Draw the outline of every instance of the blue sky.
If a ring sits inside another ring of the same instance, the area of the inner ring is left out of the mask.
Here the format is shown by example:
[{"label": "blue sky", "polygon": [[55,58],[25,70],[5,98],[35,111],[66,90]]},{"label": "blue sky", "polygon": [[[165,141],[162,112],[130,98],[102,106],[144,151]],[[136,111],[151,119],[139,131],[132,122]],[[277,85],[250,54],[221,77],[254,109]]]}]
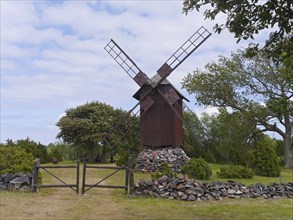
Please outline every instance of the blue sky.
[{"label": "blue sky", "polygon": [[[155,72],[178,48],[190,35],[202,25],[212,32],[213,22],[204,19],[202,12],[198,13],[194,11],[187,15],[182,14],[182,1],[45,1],[15,1],[0,1],[1,7],[1,121],[0,135],[2,144],[9,138],[15,140],[28,137],[44,144],[55,142],[58,131],[57,122],[67,109],[93,101],[104,102],[118,108],[129,109],[136,103],[132,96],[139,88],[105,51],[104,47],[112,37],[148,76],[153,76]],[[227,55],[231,52],[246,46],[249,42],[241,42],[237,45],[235,39],[227,30],[220,35],[214,34],[168,78],[180,90],[183,76],[197,68],[202,68],[210,61],[216,61],[219,55]],[[188,106],[198,114],[202,112],[214,112],[212,108],[203,109],[195,106],[195,100],[183,90],[183,94],[191,100]],[[261,34],[256,40],[262,41]],[[224,20],[221,16],[218,21]]]}]

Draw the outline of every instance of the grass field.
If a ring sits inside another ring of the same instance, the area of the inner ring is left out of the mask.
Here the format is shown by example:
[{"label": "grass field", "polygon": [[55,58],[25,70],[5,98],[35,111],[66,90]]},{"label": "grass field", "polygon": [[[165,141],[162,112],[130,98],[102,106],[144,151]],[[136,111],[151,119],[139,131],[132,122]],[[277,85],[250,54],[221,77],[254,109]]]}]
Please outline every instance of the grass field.
[{"label": "grass field", "polygon": [[[163,199],[139,197],[131,197],[124,194],[124,190],[118,189],[105,189],[95,188],[90,190],[84,195],[77,195],[73,190],[66,188],[48,188],[40,189],[38,193],[1,192],[0,197],[0,220],[21,219],[108,219],[202,219],[286,219],[293,220],[293,199],[276,199],[266,200],[261,198],[255,199],[241,199],[237,200],[225,199],[221,201],[189,202]],[[256,176],[254,179],[238,180],[243,183],[247,184],[260,182],[264,184],[271,182],[286,182],[293,181],[293,170],[283,169],[281,174],[281,178],[268,178]],[[67,183],[75,183],[75,169],[51,169],[49,170]],[[104,170],[89,169],[87,173],[87,183],[95,183],[112,171]],[[123,185],[124,181],[124,170],[119,172],[105,182],[114,185]],[[56,184],[60,183],[42,170],[43,180],[44,184]],[[221,165],[215,164],[211,164],[213,171],[213,175],[211,180],[225,181],[225,179],[218,179],[215,172],[220,169]],[[135,180],[143,178],[147,179],[151,176],[147,174],[135,173]]]}]

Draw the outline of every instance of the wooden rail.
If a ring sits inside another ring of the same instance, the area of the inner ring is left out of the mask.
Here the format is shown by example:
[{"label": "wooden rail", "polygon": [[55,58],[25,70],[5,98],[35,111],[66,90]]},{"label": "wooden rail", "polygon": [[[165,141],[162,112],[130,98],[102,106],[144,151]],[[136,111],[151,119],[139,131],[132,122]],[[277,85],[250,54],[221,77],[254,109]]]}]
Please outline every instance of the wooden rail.
[{"label": "wooden rail", "polygon": [[[86,160],[84,160],[83,168],[82,187],[82,191],[81,193],[83,194],[89,190],[96,187],[99,188],[116,188],[125,189],[125,193],[133,194],[134,185],[133,164],[132,158],[129,158],[128,161],[127,165],[124,167],[104,166],[97,166],[87,165],[87,164]],[[86,171],[88,168],[99,169],[107,169],[116,170],[105,177],[94,184],[86,184]],[[125,183],[123,186],[111,185],[100,185],[100,183],[107,179],[115,174],[121,170],[125,170]],[[85,188],[88,187],[87,189]]]},{"label": "wooden rail", "polygon": [[[79,191],[79,174],[80,164],[78,160],[76,166],[71,165],[59,166],[41,166],[40,163],[40,159],[38,158],[36,158],[34,162],[34,167],[32,179],[32,192],[37,192],[38,188],[50,188],[55,187],[70,188],[76,192],[78,195]],[[48,170],[49,169],[64,169],[71,168],[76,168],[76,183],[74,184],[68,184],[58,177]],[[38,177],[39,169],[42,169],[59,181],[64,184],[57,184],[43,185],[39,185],[38,182]]]}]

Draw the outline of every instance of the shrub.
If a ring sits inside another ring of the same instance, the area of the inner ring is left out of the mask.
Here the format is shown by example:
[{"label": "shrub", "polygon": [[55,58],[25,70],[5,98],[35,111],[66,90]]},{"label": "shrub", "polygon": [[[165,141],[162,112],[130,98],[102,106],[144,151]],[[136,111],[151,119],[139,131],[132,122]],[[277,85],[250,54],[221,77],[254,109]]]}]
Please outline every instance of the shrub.
[{"label": "shrub", "polygon": [[6,145],[8,147],[17,147],[23,149],[28,153],[32,154],[34,158],[40,158],[42,163],[46,163],[51,161],[50,160],[47,150],[47,148],[46,146],[36,142],[27,137],[26,139],[20,139],[15,142],[11,141],[13,140],[8,139]]},{"label": "shrub", "polygon": [[215,163],[216,161],[216,160],[210,149],[209,148],[205,154],[204,153],[204,158],[207,162],[211,163]]},{"label": "shrub", "polygon": [[163,163],[161,164],[162,172],[156,172],[151,174],[151,176],[152,180],[157,179],[159,179],[161,177],[167,175],[165,176],[173,177],[177,177],[177,174],[174,172],[172,170],[169,166],[168,163],[164,162],[166,163]]},{"label": "shrub", "polygon": [[252,168],[257,175],[271,177],[278,177],[280,174],[281,169],[280,164],[280,162],[276,152],[276,141],[267,136],[263,136],[263,138],[259,141],[257,146],[255,150],[252,152],[251,165]]},{"label": "shrub", "polygon": [[16,174],[17,173],[31,173],[33,169],[33,164],[34,158],[32,154],[28,153],[23,149],[16,147],[1,147],[0,150],[0,172],[1,174],[8,173]]},{"label": "shrub", "polygon": [[217,175],[222,178],[235,178],[240,179],[244,178],[245,179],[249,179],[253,178],[254,173],[253,173],[252,169],[247,167],[241,166],[225,166],[227,167],[222,167],[220,170],[220,172],[217,172]]},{"label": "shrub", "polygon": [[116,165],[119,166],[126,166],[128,162],[128,158],[130,157],[130,153],[127,151],[123,151],[125,152],[120,152],[118,160],[116,161]]},{"label": "shrub", "polygon": [[210,167],[206,161],[202,158],[192,158],[188,163],[181,167],[181,172],[184,174],[188,175],[188,177],[196,179],[207,180],[209,179],[212,174],[211,168]]},{"label": "shrub", "polygon": [[57,160],[57,164],[58,162],[62,162],[63,160],[62,154],[60,149],[58,147],[54,146],[55,147],[50,147],[49,149],[50,153],[49,151],[49,156],[51,160],[50,162],[54,162],[54,160]]}]

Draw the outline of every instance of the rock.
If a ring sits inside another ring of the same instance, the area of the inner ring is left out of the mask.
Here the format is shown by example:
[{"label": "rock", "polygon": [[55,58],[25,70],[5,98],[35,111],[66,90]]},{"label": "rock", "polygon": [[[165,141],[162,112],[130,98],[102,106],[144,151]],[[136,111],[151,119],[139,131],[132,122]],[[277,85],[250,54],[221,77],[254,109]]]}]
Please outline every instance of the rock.
[{"label": "rock", "polygon": [[184,195],[184,193],[180,191],[179,190],[178,194],[180,197]]},{"label": "rock", "polygon": [[191,195],[197,195],[196,191],[192,189],[187,189],[186,192],[186,194]]},{"label": "rock", "polygon": [[169,192],[167,192],[160,195],[160,196],[164,198],[164,197],[168,197],[169,196]]},{"label": "rock", "polygon": [[171,192],[170,195],[171,196],[175,198],[176,196],[177,198],[177,194],[173,192]]},{"label": "rock", "polygon": [[223,190],[222,193],[223,196],[227,196],[228,195],[228,191],[227,190]]},{"label": "rock", "polygon": [[140,179],[138,183],[140,183],[138,184],[142,186],[146,185],[146,183],[144,179]]},{"label": "rock", "polygon": [[8,183],[13,179],[15,178],[15,175],[9,173],[7,174],[3,174],[2,177],[3,181],[4,179],[4,183]]},{"label": "rock", "polygon": [[220,196],[220,193],[218,192],[212,192],[210,193],[213,198],[216,198]]},{"label": "rock", "polygon": [[9,183],[7,187],[7,190],[11,191],[15,190],[15,184],[11,183]]},{"label": "rock", "polygon": [[188,200],[193,201],[197,198],[193,195],[189,195]]},{"label": "rock", "polygon": [[27,185],[27,186],[31,185],[30,180],[28,176],[22,176],[18,177],[10,181],[10,183],[16,184],[15,185],[15,189],[19,189],[22,185]]},{"label": "rock", "polygon": [[154,192],[153,196],[154,194],[154,197],[160,197],[160,195],[158,193]]},{"label": "rock", "polygon": [[159,184],[168,180],[168,176],[165,175],[161,177],[158,179],[158,182]]},{"label": "rock", "polygon": [[230,190],[229,188],[228,193],[229,194],[235,194],[237,192],[234,190]]},{"label": "rock", "polygon": [[28,186],[27,185],[23,185],[19,190],[23,192],[31,192],[31,188]]},{"label": "rock", "polygon": [[179,190],[184,189],[186,187],[182,184],[178,184],[180,185],[176,186],[176,189]]},{"label": "rock", "polygon": [[0,185],[0,191],[4,191],[8,188],[7,187],[6,185]]},{"label": "rock", "polygon": [[182,200],[186,200],[188,197],[189,196],[185,194],[184,193],[181,197]]},{"label": "rock", "polygon": [[147,180],[149,181],[145,181],[145,184],[148,186],[153,186],[154,184],[155,183],[151,180]]},{"label": "rock", "polygon": [[242,195],[244,193],[239,190],[234,194],[238,195]]}]

